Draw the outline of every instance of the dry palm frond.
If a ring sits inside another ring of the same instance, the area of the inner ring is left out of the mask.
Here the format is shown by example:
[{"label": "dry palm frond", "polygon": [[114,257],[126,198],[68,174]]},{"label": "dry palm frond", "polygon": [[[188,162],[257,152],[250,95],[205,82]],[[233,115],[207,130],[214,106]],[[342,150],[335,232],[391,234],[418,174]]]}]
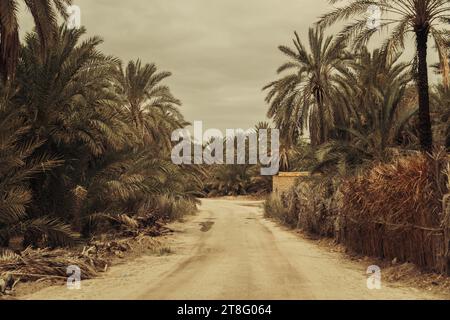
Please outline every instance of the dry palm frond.
[{"label": "dry palm frond", "polygon": [[99,265],[104,264],[99,261],[95,262],[87,256],[71,253],[65,250],[57,250],[41,249],[35,250],[27,247],[20,255],[9,251],[4,252],[0,256],[0,274],[7,273],[19,277],[24,280],[34,280],[44,278],[54,278],[67,279],[67,267],[74,265],[80,267],[82,279],[88,279],[96,276],[100,269]]},{"label": "dry palm frond", "polygon": [[116,223],[125,228],[129,230],[137,230],[139,227],[139,222],[133,218],[128,215],[124,214],[115,214],[101,213],[97,213],[90,216],[90,219],[96,219],[94,220],[104,219],[108,220],[108,221]]}]

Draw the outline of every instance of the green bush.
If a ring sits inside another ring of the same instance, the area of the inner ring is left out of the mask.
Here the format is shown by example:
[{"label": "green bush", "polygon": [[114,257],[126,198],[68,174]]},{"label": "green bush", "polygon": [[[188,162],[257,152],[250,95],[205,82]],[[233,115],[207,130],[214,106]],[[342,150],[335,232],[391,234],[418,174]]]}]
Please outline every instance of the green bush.
[{"label": "green bush", "polygon": [[174,221],[179,220],[188,215],[195,213],[197,210],[197,203],[195,200],[180,198],[176,198],[172,196],[166,195],[162,195],[157,197],[155,206],[157,214],[159,218],[168,221]]}]

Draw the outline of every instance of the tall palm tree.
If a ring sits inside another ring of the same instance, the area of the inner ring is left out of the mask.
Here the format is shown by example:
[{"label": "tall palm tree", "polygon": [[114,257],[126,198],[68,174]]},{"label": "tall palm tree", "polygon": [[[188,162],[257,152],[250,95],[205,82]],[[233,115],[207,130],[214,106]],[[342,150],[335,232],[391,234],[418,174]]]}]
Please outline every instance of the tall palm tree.
[{"label": "tall palm tree", "polygon": [[35,133],[40,139],[44,139],[55,147],[64,145],[72,147],[81,143],[87,148],[89,153],[98,156],[107,148],[118,149],[125,144],[124,137],[129,136],[129,132],[124,133],[124,123],[116,116],[120,110],[111,85],[113,78],[113,73],[119,62],[117,58],[105,55],[98,51],[98,46],[104,41],[98,37],[89,38],[81,43],[81,38],[87,33],[84,28],[69,30],[63,26],[56,30],[54,45],[45,49],[45,60],[40,57],[39,53],[44,45],[37,33],[30,33],[25,38],[25,44],[21,51],[21,59],[18,69],[17,81],[20,89],[17,98],[17,102],[26,107]]},{"label": "tall palm tree", "polygon": [[44,61],[39,54],[42,44],[36,32],[26,36],[17,73],[18,93],[14,100],[15,105],[23,105],[31,136],[44,142],[33,151],[33,159],[44,153],[55,155],[64,162],[48,174],[34,176],[30,183],[33,195],[32,211],[39,219],[46,212],[72,223],[76,230],[86,232],[87,219],[97,212],[112,214],[133,213],[152,209],[150,201],[157,195],[166,194],[179,198],[191,199],[190,191],[201,190],[196,183],[187,183],[190,173],[172,164],[162,151],[156,135],[155,142],[142,146],[142,129],[163,133],[170,138],[169,129],[163,130],[164,126],[178,126],[179,118],[172,116],[166,100],[158,100],[155,94],[149,103],[144,96],[140,107],[153,106],[151,110],[139,110],[133,118],[121,96],[117,94],[117,72],[120,68],[120,61],[116,58],[102,54],[97,47],[103,42],[97,36],[80,41],[86,32],[84,28],[69,30],[63,26],[58,29],[55,42],[47,48]]},{"label": "tall palm tree", "polygon": [[[309,28],[309,52],[304,46],[296,32],[293,41],[294,49],[282,45],[278,49],[291,59],[278,69],[278,74],[288,70],[293,70],[293,72],[276,81],[269,84],[263,89],[270,89],[266,101],[271,104],[269,109],[268,116],[274,119],[277,125],[284,127],[286,123],[291,123],[286,130],[290,135],[302,130],[309,122],[312,143],[319,146],[328,139],[330,126],[333,122],[334,114],[330,103],[335,97],[338,92],[337,88],[344,80],[344,75],[348,72],[346,64],[350,57],[345,51],[345,44],[336,40],[331,36],[325,37],[323,28]],[[314,131],[315,119],[317,119],[318,124],[316,132]]]},{"label": "tall palm tree", "polygon": [[[365,16],[371,5],[377,5],[386,16],[380,22],[380,29],[386,29],[390,26],[390,35],[384,46],[388,52],[395,52],[404,48],[405,38],[408,33],[413,33],[416,39],[417,63],[417,83],[419,98],[419,127],[420,141],[423,151],[428,152],[432,151],[433,141],[430,114],[430,104],[428,74],[427,51],[429,36],[433,37],[439,52],[441,62],[444,66],[443,70],[448,70],[447,50],[444,44],[449,33],[443,26],[450,22],[450,2],[446,0],[353,0],[321,17],[318,25],[328,26],[342,20],[346,20],[350,17],[356,17],[356,21],[345,27],[340,36],[344,39],[354,39],[356,48],[363,45],[377,32],[379,28],[368,28],[366,19],[357,18]],[[329,0],[333,5],[342,0]]]},{"label": "tall palm tree", "polygon": [[139,132],[143,140],[147,145],[158,142],[162,142],[161,147],[169,148],[171,144],[170,139],[173,130],[183,127],[187,124],[184,120],[177,107],[182,103],[172,95],[168,86],[160,84],[163,80],[171,76],[171,72],[158,72],[157,67],[153,64],[147,64],[143,66],[140,60],[129,62],[126,68],[120,67],[119,71],[116,76],[117,91],[122,98],[123,105],[129,113],[132,121]]},{"label": "tall palm tree", "polygon": [[41,58],[40,53],[43,45],[37,33],[28,34],[25,38],[17,71],[18,92],[14,102],[25,107],[32,135],[37,139],[45,142],[33,154],[48,153],[54,155],[64,161],[63,165],[53,170],[52,175],[40,175],[33,179],[34,196],[41,203],[33,209],[35,213],[52,212],[65,215],[71,210],[63,207],[63,203],[70,207],[70,191],[86,181],[91,162],[108,152],[121,150],[128,144],[133,135],[126,122],[126,118],[120,108],[111,85],[113,78],[113,72],[119,63],[116,58],[103,55],[97,50],[102,41],[99,37],[88,38],[81,42],[80,40],[86,32],[84,28],[76,30],[68,30],[64,27],[60,27],[55,35],[56,41],[45,49],[45,60]]},{"label": "tall palm tree", "polygon": [[[15,69],[17,65],[20,45],[19,38],[18,12],[19,8],[19,0],[2,0],[0,3],[0,73],[4,81],[14,77]],[[57,30],[57,21],[58,13],[65,18],[67,14],[66,11],[67,6],[72,4],[72,0],[24,0],[23,2],[26,6],[33,17],[36,30],[42,44],[41,54],[45,54],[45,49],[49,46],[54,39],[54,36]]]}]

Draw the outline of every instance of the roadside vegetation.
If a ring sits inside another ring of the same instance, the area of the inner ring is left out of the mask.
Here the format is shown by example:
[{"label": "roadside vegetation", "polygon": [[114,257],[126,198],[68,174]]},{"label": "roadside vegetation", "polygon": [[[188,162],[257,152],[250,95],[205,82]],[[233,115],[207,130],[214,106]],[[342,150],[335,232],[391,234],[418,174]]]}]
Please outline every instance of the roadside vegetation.
[{"label": "roadside vegetation", "polygon": [[[228,137],[225,139],[232,139],[234,148],[234,164],[229,164],[213,165],[204,167],[207,173],[208,178],[205,184],[205,194],[211,197],[224,196],[237,196],[242,195],[265,196],[272,191],[272,180],[270,176],[261,176],[261,164],[249,164],[249,157],[251,146],[248,135],[243,134],[236,137]],[[262,130],[268,130],[269,136],[271,128],[270,124],[266,122],[259,122],[252,130],[258,140],[259,138],[258,133]],[[245,164],[238,164],[238,138],[242,141],[243,148],[246,156]],[[225,140],[223,153],[225,160],[227,156],[227,152],[226,148],[227,140]]]},{"label": "roadside vegetation", "polygon": [[[268,195],[272,190],[271,178],[260,176],[260,165],[177,166],[170,161],[172,131],[188,126],[181,112],[181,102],[165,83],[171,73],[159,69],[154,63],[137,60],[125,62],[100,50],[101,38],[88,35],[84,28],[70,30],[57,22],[66,16],[64,9],[71,0],[25,1],[12,0],[0,2],[0,276],[16,274],[26,281],[49,277],[64,278],[68,263],[83,266],[89,278],[108,267],[111,255],[120,257],[132,246],[115,239],[132,238],[140,244],[142,237],[153,237],[170,231],[163,225],[195,212],[199,196]],[[315,26],[293,33],[292,44],[278,47],[286,60],[277,70],[278,77],[264,87],[270,123],[258,123],[254,129],[280,129],[280,171],[311,171],[311,177],[301,180],[289,193],[270,196],[265,204],[265,214],[290,226],[335,239],[356,252],[384,258],[413,262],[427,270],[449,273],[448,252],[448,229],[450,214],[441,204],[448,191],[448,153],[450,149],[450,4],[447,0],[375,1],[353,0],[344,2],[333,0],[337,8],[321,17]],[[366,11],[373,2],[387,15],[381,22],[381,29],[388,31],[381,45],[374,49],[370,40],[379,30],[367,28]],[[19,38],[18,5],[23,3],[33,18],[35,29],[23,38]],[[331,35],[327,27],[342,22],[347,24],[339,34]],[[402,53],[406,46],[414,46],[416,53],[412,62]],[[9,276],[0,285],[1,292],[11,280]],[[430,61],[430,51],[437,53],[438,61]],[[170,248],[162,248],[160,253],[170,253]]]},{"label": "roadside vegetation", "polygon": [[[155,65],[138,60],[124,63],[117,58],[103,53],[99,48],[102,38],[88,36],[84,28],[71,30],[57,24],[57,16],[64,16],[63,6],[71,1],[54,1],[25,2],[35,21],[35,31],[27,34],[22,42],[18,40],[17,1],[2,2],[0,6],[0,196],[0,272],[15,270],[7,265],[26,264],[38,268],[39,252],[43,253],[42,260],[54,256],[43,251],[33,252],[39,248],[78,247],[89,244],[99,235],[121,236],[158,235],[162,224],[195,212],[198,197],[203,189],[198,170],[173,165],[170,159],[172,130],[188,126],[180,111],[181,103],[164,82],[172,73],[159,70]],[[47,274],[45,270],[34,270],[34,274]],[[58,275],[67,272],[59,268]]]},{"label": "roadside vegetation", "polygon": [[[265,203],[265,214],[289,226],[322,236],[332,237],[357,253],[404,262],[412,262],[426,270],[450,274],[448,250],[448,224],[450,213],[442,201],[449,192],[448,168],[450,145],[450,124],[449,111],[450,5],[448,1],[375,1],[383,13],[380,29],[388,31],[380,47],[374,49],[370,40],[379,30],[367,28],[367,20],[358,18],[364,16],[372,2],[355,0],[350,2],[330,1],[337,4],[334,10],[320,17],[316,25],[309,30],[307,43],[303,43],[298,33],[294,33],[293,46],[279,46],[280,51],[288,60],[278,68],[279,78],[266,86],[269,107],[268,115],[280,130],[283,147],[290,150],[284,163],[295,164],[283,167],[288,171],[311,171],[310,178],[301,178],[289,192],[271,196]],[[338,35],[328,35],[327,27],[340,22],[347,24]],[[403,53],[405,46],[414,46],[416,54],[411,62]],[[303,154],[300,167],[292,154]],[[439,61],[430,61],[430,51],[435,51]],[[308,145],[300,144],[306,137],[311,141]]]}]

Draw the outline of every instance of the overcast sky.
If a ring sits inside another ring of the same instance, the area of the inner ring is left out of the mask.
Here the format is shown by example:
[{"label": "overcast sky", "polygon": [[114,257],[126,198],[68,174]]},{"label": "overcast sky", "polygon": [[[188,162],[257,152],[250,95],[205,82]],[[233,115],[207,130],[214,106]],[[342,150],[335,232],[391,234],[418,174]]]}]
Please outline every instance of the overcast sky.
[{"label": "overcast sky", "polygon": [[[116,55],[125,62],[131,59],[141,58],[145,62],[154,62],[162,70],[171,71],[174,75],[167,81],[175,95],[183,102],[182,111],[188,121],[203,120],[205,128],[241,128],[246,129],[252,127],[259,121],[266,120],[266,106],[261,88],[266,84],[276,78],[276,69],[285,59],[276,47],[281,44],[290,44],[295,29],[305,41],[309,28],[321,14],[329,11],[330,7],[326,0],[127,0],[73,0],[82,9],[82,24],[86,26],[89,34],[103,37],[105,42],[102,48],[106,53]],[[28,18],[24,18],[22,32],[32,25]]]}]

